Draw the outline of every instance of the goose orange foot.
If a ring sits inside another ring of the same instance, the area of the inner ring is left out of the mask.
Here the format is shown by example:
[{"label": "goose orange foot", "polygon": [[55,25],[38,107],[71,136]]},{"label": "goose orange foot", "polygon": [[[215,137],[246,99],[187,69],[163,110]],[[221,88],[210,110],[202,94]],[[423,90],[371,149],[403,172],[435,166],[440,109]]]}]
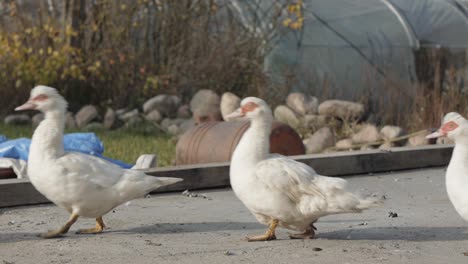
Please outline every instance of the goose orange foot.
[{"label": "goose orange foot", "polygon": [[55,238],[63,236],[66,232],[67,233],[71,226],[75,223],[79,216],[75,214],[72,214],[70,218],[64,226],[57,230],[52,230],[45,233],[40,234],[39,236],[43,238],[49,239],[50,238]]},{"label": "goose orange foot", "polygon": [[289,233],[289,237],[292,239],[313,239],[315,236],[315,232],[311,229],[309,229],[302,233],[297,234],[293,234]]},{"label": "goose orange foot", "polygon": [[105,227],[105,225],[103,221],[102,217],[98,217],[97,219],[96,217],[96,226],[93,228],[85,229],[81,229],[76,232],[76,234],[95,234],[102,233]]},{"label": "goose orange foot", "polygon": [[276,240],[275,231],[279,221],[275,219],[270,221],[269,227],[265,234],[263,235],[248,237],[247,236],[247,241],[250,242],[263,241]]}]

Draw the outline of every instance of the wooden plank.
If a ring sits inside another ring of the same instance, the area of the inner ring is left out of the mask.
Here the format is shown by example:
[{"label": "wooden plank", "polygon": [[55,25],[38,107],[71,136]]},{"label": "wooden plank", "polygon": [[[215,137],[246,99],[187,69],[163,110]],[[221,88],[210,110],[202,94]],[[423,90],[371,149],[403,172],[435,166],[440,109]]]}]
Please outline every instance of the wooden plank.
[{"label": "wooden plank", "polygon": [[150,169],[144,170],[145,173],[149,175],[161,177],[171,177],[182,178],[185,180],[172,185],[162,187],[155,191],[156,192],[179,191],[189,189],[193,190],[207,188],[224,187],[229,185],[229,163],[211,163],[211,164],[179,166],[174,167]]},{"label": "wooden plank", "polygon": [[37,204],[49,202],[45,197],[36,190],[28,180],[24,179],[5,179],[0,181],[0,207]]},{"label": "wooden plank", "polygon": [[[395,148],[390,151],[373,150],[367,151],[341,152],[324,154],[293,156],[292,158],[311,166],[320,174],[331,176],[341,176],[412,169],[434,167],[446,166],[450,160],[453,146],[449,145],[431,145],[420,147],[409,147]],[[184,181],[168,186],[163,187],[155,191],[155,193],[173,191],[182,191],[188,189],[193,190],[197,189],[223,187],[229,186],[229,162],[220,163],[202,164],[148,169],[143,171],[150,175],[162,177],[174,177],[183,178]],[[46,198],[36,191],[29,181],[22,179],[9,179],[7,180],[0,180],[0,207],[34,204],[47,202]]]},{"label": "wooden plank", "polygon": [[421,168],[445,166],[449,163],[453,149],[453,145],[429,145],[420,147],[408,147],[394,148],[390,151],[374,150],[350,152],[342,152],[330,154],[304,155],[293,157],[297,160],[307,164],[312,167],[320,174],[331,176],[340,176],[371,173],[413,169]]}]

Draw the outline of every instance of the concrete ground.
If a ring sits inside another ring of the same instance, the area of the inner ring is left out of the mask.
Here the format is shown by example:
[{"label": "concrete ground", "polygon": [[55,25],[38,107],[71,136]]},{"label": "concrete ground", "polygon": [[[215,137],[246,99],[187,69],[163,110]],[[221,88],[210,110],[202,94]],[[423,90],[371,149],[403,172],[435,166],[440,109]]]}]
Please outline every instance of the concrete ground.
[{"label": "concrete ground", "polygon": [[[91,227],[95,224],[92,219],[79,219],[67,236],[57,239],[45,240],[35,236],[40,232],[59,227],[69,218],[65,211],[52,205],[6,208],[0,209],[0,264],[18,263],[335,263],[468,263],[468,257],[462,253],[468,251],[468,224],[461,219],[452,207],[445,192],[443,169],[427,169],[375,175],[360,175],[347,178],[352,188],[360,193],[386,197],[384,207],[369,210],[361,214],[349,214],[324,217],[315,225],[318,229],[317,240],[289,240],[285,229],[280,229],[277,233],[278,240],[266,242],[245,242],[244,236],[263,233],[265,228],[258,223],[229,189],[198,191],[194,193],[205,194],[208,198],[183,196],[179,193],[159,195],[133,201],[129,204],[118,207],[104,218],[108,228],[104,233],[96,235],[78,235],[73,233],[76,229]],[[390,212],[396,213],[398,217],[389,217]]]}]

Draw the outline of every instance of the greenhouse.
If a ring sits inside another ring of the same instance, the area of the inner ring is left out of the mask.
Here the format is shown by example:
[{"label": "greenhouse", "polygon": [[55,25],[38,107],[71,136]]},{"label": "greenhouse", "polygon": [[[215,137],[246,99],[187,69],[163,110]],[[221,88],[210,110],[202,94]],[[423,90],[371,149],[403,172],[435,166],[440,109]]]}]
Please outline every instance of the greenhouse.
[{"label": "greenhouse", "polygon": [[[381,87],[399,87],[406,90],[417,84],[436,89],[446,86],[448,82],[456,83],[459,88],[463,88],[463,81],[468,73],[465,66],[467,58],[465,51],[468,46],[468,1],[454,0],[303,0],[290,5],[283,9],[277,32],[277,43],[267,57],[265,67],[273,82],[282,86],[287,80],[288,76],[295,76],[295,89],[315,93],[323,93],[325,89],[331,96],[347,98],[361,96],[364,91],[381,91]],[[266,16],[272,14],[266,10],[272,10],[279,5],[278,1],[257,1]],[[299,4],[300,8],[295,8],[294,4]]]}]

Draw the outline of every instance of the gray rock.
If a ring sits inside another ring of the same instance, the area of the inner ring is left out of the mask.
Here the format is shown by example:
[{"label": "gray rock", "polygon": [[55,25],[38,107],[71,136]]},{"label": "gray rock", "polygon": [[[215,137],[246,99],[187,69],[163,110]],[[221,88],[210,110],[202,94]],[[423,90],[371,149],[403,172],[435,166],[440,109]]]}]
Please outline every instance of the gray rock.
[{"label": "gray rock", "polygon": [[[380,133],[383,139],[387,141],[393,140],[394,139],[405,135],[406,133],[403,128],[396,126],[392,126],[386,125],[388,126],[384,126],[380,131]],[[406,142],[406,140],[400,140],[402,141],[394,142],[390,145],[400,146],[404,145]]]},{"label": "gray rock", "polygon": [[73,129],[75,129],[77,126],[74,116],[72,112],[67,112],[66,117],[66,128]]},{"label": "gray rock", "polygon": [[125,127],[130,128],[128,127],[133,127],[139,124],[143,123],[143,119],[138,115],[132,115],[127,118],[125,122]]},{"label": "gray rock", "polygon": [[31,120],[32,122],[33,127],[37,127],[41,121],[45,118],[43,113],[38,113],[34,115]]},{"label": "gray rock", "polygon": [[156,108],[145,115],[145,118],[147,121],[159,123],[162,119],[162,115]]},{"label": "gray rock", "polygon": [[190,106],[186,104],[184,104],[179,107],[177,111],[177,118],[179,118],[188,119],[192,117],[192,115],[190,111]]},{"label": "gray rock", "polygon": [[300,125],[299,120],[296,114],[291,109],[284,105],[280,105],[276,107],[274,111],[274,115],[275,119],[286,124],[296,129]]},{"label": "gray rock", "polygon": [[455,142],[453,140],[446,137],[439,137],[441,138],[437,138],[436,143],[437,144],[454,144]]},{"label": "gray rock", "polygon": [[400,127],[396,126],[385,125],[380,131],[381,134],[384,139],[388,139],[389,140],[394,139],[401,136],[405,135],[405,131]]},{"label": "gray rock", "polygon": [[222,121],[222,116],[220,110],[220,98],[215,92],[211,90],[204,89],[200,90],[195,94],[190,102],[190,109],[197,124],[200,123],[210,121]]},{"label": "gray rock", "polygon": [[393,144],[395,143],[389,142],[385,142],[384,144],[380,145],[378,149],[384,150],[388,150],[397,145]]},{"label": "gray rock", "polygon": [[86,105],[79,110],[75,117],[76,123],[79,128],[81,128],[85,126],[93,120],[98,117],[98,111],[96,107],[92,105]]},{"label": "gray rock", "polygon": [[161,126],[165,129],[168,130],[170,126],[175,125],[179,126],[180,125],[187,120],[185,119],[178,118],[172,119],[168,118],[164,118],[161,122]]},{"label": "gray rock", "polygon": [[365,145],[361,146],[360,150],[364,150],[362,151],[369,150],[373,150],[376,148],[374,146],[370,145]]},{"label": "gray rock", "polygon": [[116,115],[120,118],[120,116],[126,113],[127,111],[128,113],[128,109],[124,108],[120,109],[119,109],[115,111]]},{"label": "gray rock", "polygon": [[309,154],[315,153],[319,153],[325,150],[326,148],[331,147],[335,145],[335,137],[332,131],[329,127],[323,127],[317,131],[311,136],[303,141],[306,148],[306,153]]},{"label": "gray rock", "polygon": [[132,119],[136,120],[134,119],[140,116],[139,115],[138,109],[134,109],[121,115],[119,117],[122,121],[127,122]]},{"label": "gray rock", "polygon": [[426,134],[421,134],[413,136],[408,139],[407,145],[410,146],[419,146],[432,144],[436,143],[434,139],[427,139],[426,136],[428,133]]},{"label": "gray rock", "polygon": [[313,130],[316,130],[321,128],[325,126],[333,126],[334,128],[334,123],[339,123],[337,122],[339,121],[332,117],[321,115],[307,114],[301,119],[301,123],[303,124],[305,128]]},{"label": "gray rock", "polygon": [[90,122],[92,123],[88,123],[83,129],[87,131],[91,131],[100,130],[104,129],[104,125],[102,123],[94,122]]},{"label": "gray rock", "polygon": [[337,142],[336,141],[335,147],[340,150],[349,150],[353,148],[353,143],[352,139],[348,138],[344,139],[342,139]]},{"label": "gray rock", "polygon": [[169,126],[167,130],[169,134],[175,136],[179,134],[180,132],[179,126],[175,124],[173,124]]},{"label": "gray rock", "polygon": [[167,116],[176,116],[178,107],[179,107],[181,101],[179,97],[178,96],[162,94],[154,97],[146,101],[143,105],[143,110],[145,114],[147,114],[153,110],[158,110],[162,115]]},{"label": "gray rock", "polygon": [[376,126],[371,124],[366,124],[361,127],[361,128],[358,133],[354,134],[352,137],[353,142],[357,144],[362,144],[371,143],[382,139],[379,132]]},{"label": "gray rock", "polygon": [[335,117],[339,118],[343,120],[357,120],[361,118],[364,114],[364,105],[360,103],[353,102],[340,100],[328,100],[323,102],[319,105],[318,110],[319,114],[329,116]]},{"label": "gray rock", "polygon": [[117,116],[114,110],[110,108],[107,108],[106,112],[104,116],[103,127],[107,129],[109,129],[113,128],[114,125],[116,120]]},{"label": "gray rock", "polygon": [[236,95],[230,92],[226,92],[222,95],[221,99],[220,108],[222,116],[225,121],[231,121],[226,118],[226,116],[230,114],[240,107],[240,105],[241,99]]},{"label": "gray rock", "polygon": [[4,120],[4,123],[10,125],[27,125],[31,124],[31,120],[29,116],[25,114],[13,114],[6,116]]},{"label": "gray rock", "polygon": [[194,120],[192,119],[188,119],[184,120],[179,126],[181,135],[183,133],[184,133],[196,125]]},{"label": "gray rock", "polygon": [[289,94],[286,100],[286,105],[298,114],[301,115],[311,114],[315,114],[318,112],[318,108],[319,102],[317,98],[301,93],[292,93],[290,94]]}]

